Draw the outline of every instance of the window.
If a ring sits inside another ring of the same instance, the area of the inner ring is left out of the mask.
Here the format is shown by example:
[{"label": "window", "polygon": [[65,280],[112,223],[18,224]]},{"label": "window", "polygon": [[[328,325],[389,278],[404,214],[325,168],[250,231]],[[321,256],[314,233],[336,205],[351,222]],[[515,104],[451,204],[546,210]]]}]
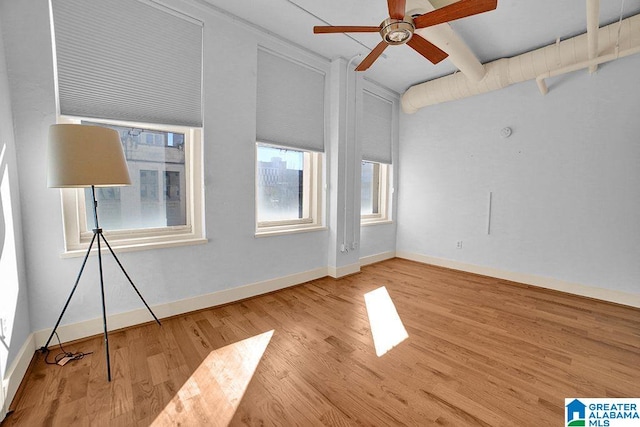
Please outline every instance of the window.
[{"label": "window", "polygon": [[259,46],[257,66],[255,199],[256,231],[257,236],[306,231],[322,228],[323,195],[320,187],[322,180],[322,155],[324,151],[325,129],[325,110],[329,100],[325,96],[329,89],[323,68],[326,64],[303,62]]},{"label": "window", "polygon": [[359,133],[362,144],[361,183],[361,225],[367,225],[385,223],[391,220],[389,213],[390,199],[389,195],[390,173],[393,155],[392,150],[394,143],[397,139],[397,119],[397,99],[389,94],[385,90],[370,83],[364,83],[360,107],[362,112],[362,120],[359,124]]},{"label": "window", "polygon": [[[132,182],[129,187],[96,188],[99,223],[113,248],[143,248],[151,246],[168,246],[200,242],[204,242],[201,211],[201,130],[192,128],[121,122],[110,122],[72,118],[61,118],[59,122],[90,124],[108,127],[117,131],[120,135]],[[63,189],[63,208],[66,252],[70,255],[83,254],[93,236],[93,212],[91,204],[91,189]]]},{"label": "window", "polygon": [[388,173],[389,165],[382,163],[366,161],[362,161],[361,170],[361,223],[364,224],[388,221],[387,209],[388,203]]},{"label": "window", "polygon": [[[114,190],[98,190],[99,221],[112,246],[126,250],[156,246],[167,246],[205,242],[202,215],[202,163],[201,156],[203,23],[178,10],[171,9],[152,1],[113,0],[108,2],[89,2],[82,0],[51,1],[50,7],[54,38],[55,82],[60,122],[81,123],[80,117],[90,117],[89,121],[116,129],[120,134],[134,185]],[[65,238],[65,253],[71,256],[84,253],[93,235],[87,224],[86,192],[66,189],[62,191]],[[146,64],[163,64],[163,66],[146,66]]]},{"label": "window", "polygon": [[257,143],[256,148],[256,212],[257,234],[269,234],[304,230],[320,226],[320,206],[319,189],[320,153]]}]

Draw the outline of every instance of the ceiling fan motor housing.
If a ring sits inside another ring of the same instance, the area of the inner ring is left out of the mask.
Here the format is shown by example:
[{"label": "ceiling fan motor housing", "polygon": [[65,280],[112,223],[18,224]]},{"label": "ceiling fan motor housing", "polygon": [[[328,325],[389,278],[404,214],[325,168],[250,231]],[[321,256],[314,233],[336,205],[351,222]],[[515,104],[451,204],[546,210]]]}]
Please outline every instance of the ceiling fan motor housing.
[{"label": "ceiling fan motor housing", "polygon": [[403,44],[409,41],[411,38],[415,29],[413,20],[410,16],[406,16],[402,19],[386,18],[380,25],[380,30],[379,32],[383,40],[390,45],[396,45]]}]

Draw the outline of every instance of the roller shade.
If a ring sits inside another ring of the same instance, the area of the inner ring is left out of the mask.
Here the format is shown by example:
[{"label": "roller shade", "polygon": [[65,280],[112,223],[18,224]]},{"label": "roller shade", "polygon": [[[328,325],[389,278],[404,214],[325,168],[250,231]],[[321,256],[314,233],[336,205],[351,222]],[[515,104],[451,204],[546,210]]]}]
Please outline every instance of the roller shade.
[{"label": "roller shade", "polygon": [[202,23],[156,4],[134,0],[52,0],[60,112],[65,115],[198,127],[202,127]]},{"label": "roller shade", "polygon": [[391,164],[392,160],[391,150],[392,144],[392,129],[393,103],[364,90],[363,95],[363,117],[361,133],[362,149],[362,160]]},{"label": "roller shade", "polygon": [[258,141],[318,152],[324,151],[324,97],[325,77],[323,73],[261,49],[258,52],[256,132],[256,137]]}]

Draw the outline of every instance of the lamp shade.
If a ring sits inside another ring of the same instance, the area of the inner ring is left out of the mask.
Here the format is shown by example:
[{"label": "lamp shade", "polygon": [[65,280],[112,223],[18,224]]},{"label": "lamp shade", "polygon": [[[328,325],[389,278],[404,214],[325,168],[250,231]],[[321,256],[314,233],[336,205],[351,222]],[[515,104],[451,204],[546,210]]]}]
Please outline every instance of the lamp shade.
[{"label": "lamp shade", "polygon": [[102,127],[76,124],[58,124],[50,126],[48,146],[48,170],[47,175],[48,187],[56,188],[100,186],[120,186],[131,185],[131,182],[123,149],[118,132],[112,129]]}]

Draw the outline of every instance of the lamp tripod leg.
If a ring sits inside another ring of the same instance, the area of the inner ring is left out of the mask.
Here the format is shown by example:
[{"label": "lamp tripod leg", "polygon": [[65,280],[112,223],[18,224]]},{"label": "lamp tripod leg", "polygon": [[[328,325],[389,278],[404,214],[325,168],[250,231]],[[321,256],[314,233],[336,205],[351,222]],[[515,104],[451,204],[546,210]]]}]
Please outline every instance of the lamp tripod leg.
[{"label": "lamp tripod leg", "polygon": [[74,285],[70,294],[55,325],[45,345],[40,348],[40,350],[42,353],[46,352],[53,337],[63,317],[74,294],[79,283],[81,277],[83,273],[85,266],[93,245],[96,239],[96,233],[94,233],[93,237],[85,255],[80,269]]},{"label": "lamp tripod leg", "polygon": [[107,371],[107,376],[109,383],[111,380],[110,357],[109,350],[109,345],[107,323],[106,312],[105,297],[103,276],[100,237],[104,238],[99,230],[98,232],[98,237],[97,241],[98,251],[97,251],[99,263],[100,289],[101,288],[102,311],[103,317],[103,324],[105,344],[106,355]]},{"label": "lamp tripod leg", "polygon": [[105,237],[101,234],[100,236],[108,248],[118,265],[129,282],[154,319],[157,323],[157,324],[161,326],[161,323],[152,310],[143,297],[122,265],[115,253],[112,249]]}]

